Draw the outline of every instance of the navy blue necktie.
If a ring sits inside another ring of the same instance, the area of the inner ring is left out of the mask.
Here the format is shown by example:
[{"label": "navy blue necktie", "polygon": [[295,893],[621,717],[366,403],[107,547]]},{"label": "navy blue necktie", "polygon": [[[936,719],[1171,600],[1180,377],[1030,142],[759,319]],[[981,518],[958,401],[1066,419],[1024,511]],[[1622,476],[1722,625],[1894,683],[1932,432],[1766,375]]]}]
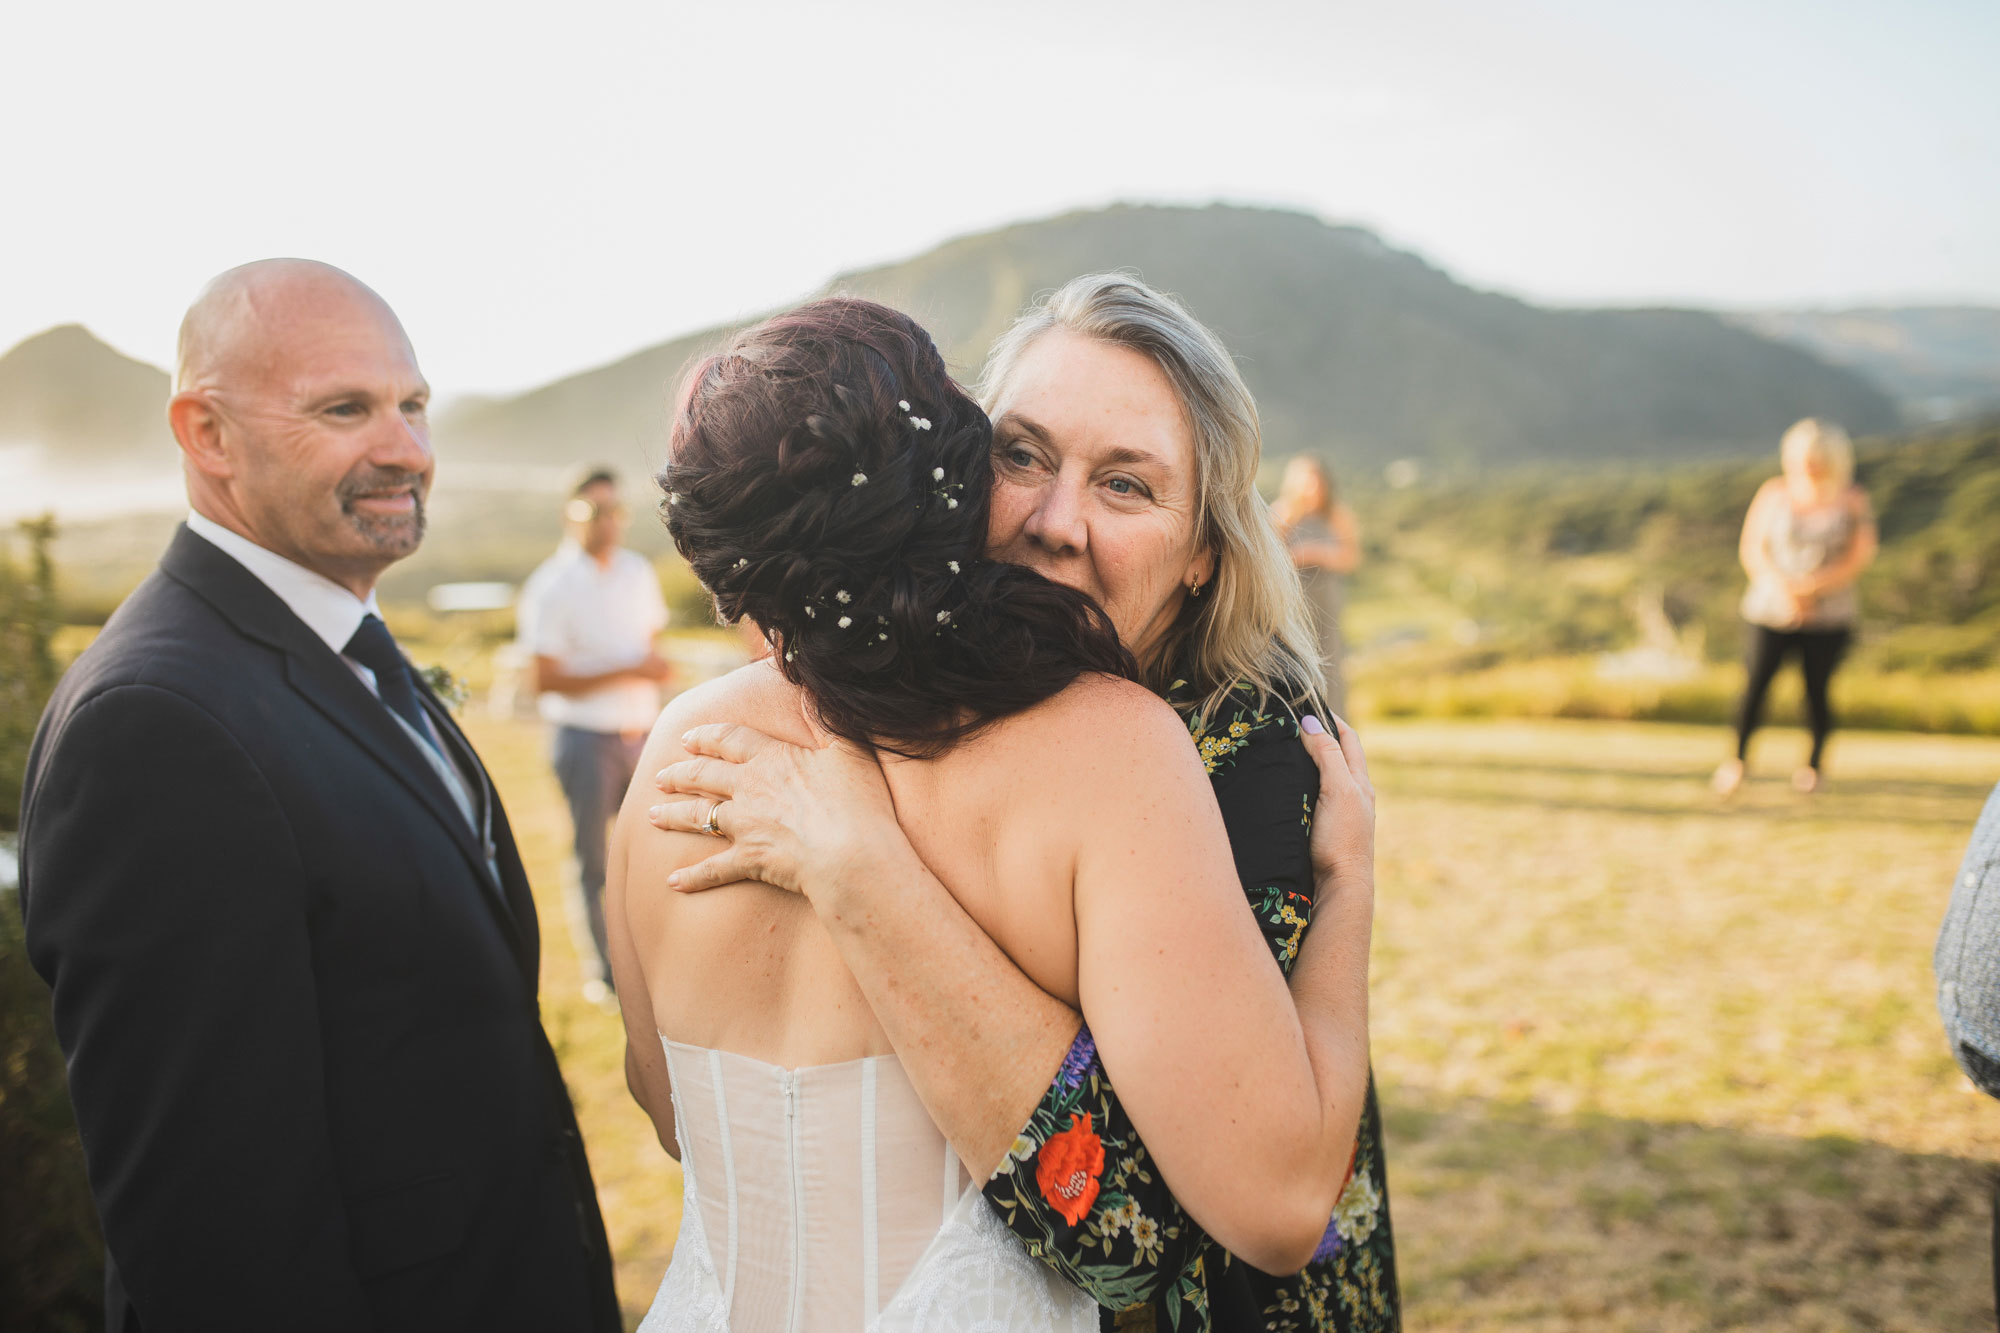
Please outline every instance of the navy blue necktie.
[{"label": "navy blue necktie", "polygon": [[382,619],[371,613],[365,617],[343,650],[344,655],[366,667],[373,673],[381,701],[413,728],[418,736],[435,745],[416,691],[416,685],[408,664]]}]

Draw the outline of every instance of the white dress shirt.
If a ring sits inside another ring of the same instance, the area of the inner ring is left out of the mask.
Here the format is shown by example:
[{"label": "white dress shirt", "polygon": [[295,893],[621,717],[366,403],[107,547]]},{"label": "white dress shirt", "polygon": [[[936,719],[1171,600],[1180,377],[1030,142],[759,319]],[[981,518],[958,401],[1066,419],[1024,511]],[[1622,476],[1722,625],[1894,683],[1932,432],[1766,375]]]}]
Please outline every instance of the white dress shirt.
[{"label": "white dress shirt", "polygon": [[[524,583],[517,614],[522,640],[533,655],[553,658],[567,675],[589,676],[636,666],[652,651],[654,639],[669,620],[656,575],[646,558],[622,548],[602,564],[568,541]],[[649,732],[659,714],[662,699],[656,682],[629,677],[576,697],[548,691],[539,699],[542,716],[553,724],[608,734]]]},{"label": "white dress shirt", "polygon": [[[187,528],[231,557],[279,597],[296,616],[341,659],[379,700],[380,692],[373,671],[342,652],[366,616],[379,613],[373,590],[365,600],[333,581],[267,549],[191,509],[186,520]],[[473,829],[480,830],[483,824],[471,779],[447,758],[442,738],[435,733],[424,737],[385,704],[385,709],[417,744],[417,748],[445,784],[459,810]]]}]

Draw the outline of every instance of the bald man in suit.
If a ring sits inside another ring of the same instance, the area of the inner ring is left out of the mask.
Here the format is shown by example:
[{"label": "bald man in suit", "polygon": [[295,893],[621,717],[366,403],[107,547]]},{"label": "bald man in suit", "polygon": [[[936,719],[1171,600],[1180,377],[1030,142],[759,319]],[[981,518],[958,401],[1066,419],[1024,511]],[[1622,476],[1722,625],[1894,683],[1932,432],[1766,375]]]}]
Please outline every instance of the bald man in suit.
[{"label": "bald man in suit", "polygon": [[49,985],[107,1249],[108,1324],[112,1330],[618,1330],[603,1224],[571,1104],[537,1014],[537,917],[505,814],[474,751],[398,650],[375,610],[376,578],[419,545],[433,469],[424,381],[399,320],[375,292],[327,265],[283,259],[236,268],[210,283],[184,321],[170,420],[183,460],[191,511],[159,564],[61,681],[31,753],[21,828],[21,902],[31,960]]}]

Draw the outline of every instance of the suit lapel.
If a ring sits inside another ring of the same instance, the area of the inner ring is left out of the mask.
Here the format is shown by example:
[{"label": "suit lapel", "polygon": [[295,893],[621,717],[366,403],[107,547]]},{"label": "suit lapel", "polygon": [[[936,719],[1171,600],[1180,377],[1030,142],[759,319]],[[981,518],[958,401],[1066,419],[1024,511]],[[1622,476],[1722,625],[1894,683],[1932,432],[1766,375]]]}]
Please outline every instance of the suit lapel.
[{"label": "suit lapel", "polygon": [[516,954],[532,986],[538,979],[538,944],[537,917],[525,873],[520,871],[517,858],[503,857],[502,850],[513,851],[511,835],[494,788],[481,760],[449,711],[418,676],[418,694],[437,731],[460,769],[471,780],[480,825],[479,842],[492,876],[488,880],[504,902],[512,923]]},{"label": "suit lapel", "polygon": [[[445,786],[402,727],[340,657],[298,619],[282,599],[233,558],[182,525],[162,559],[161,569],[207,600],[244,635],[283,653],[287,683],[367,752],[440,823],[473,870],[485,899],[519,959],[530,951],[506,887],[496,881],[492,863]],[[479,775],[482,810],[492,813],[496,806],[483,768],[475,758],[465,767]],[[439,729],[471,753],[462,736],[446,716]],[[434,719],[443,712],[426,690],[419,688],[420,697],[430,700]]]}]

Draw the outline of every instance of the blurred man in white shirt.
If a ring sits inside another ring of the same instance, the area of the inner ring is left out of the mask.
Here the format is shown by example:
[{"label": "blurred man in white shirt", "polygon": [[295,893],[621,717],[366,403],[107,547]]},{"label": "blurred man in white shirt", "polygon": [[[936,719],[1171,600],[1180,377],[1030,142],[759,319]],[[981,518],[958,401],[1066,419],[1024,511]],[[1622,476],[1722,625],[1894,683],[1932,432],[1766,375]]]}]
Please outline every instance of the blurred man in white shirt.
[{"label": "blurred man in white shirt", "polygon": [[609,825],[621,802],[661,703],[661,687],[670,669],[653,645],[669,619],[657,578],[647,559],[621,546],[628,522],[614,473],[598,468],[583,478],[565,507],[566,540],[524,585],[518,611],[521,640],[533,657],[541,714],[554,726],[553,763],[572,815],[580,904],[592,947],[584,961],[584,994],[600,1004],[608,999],[610,978],[602,903]]}]

